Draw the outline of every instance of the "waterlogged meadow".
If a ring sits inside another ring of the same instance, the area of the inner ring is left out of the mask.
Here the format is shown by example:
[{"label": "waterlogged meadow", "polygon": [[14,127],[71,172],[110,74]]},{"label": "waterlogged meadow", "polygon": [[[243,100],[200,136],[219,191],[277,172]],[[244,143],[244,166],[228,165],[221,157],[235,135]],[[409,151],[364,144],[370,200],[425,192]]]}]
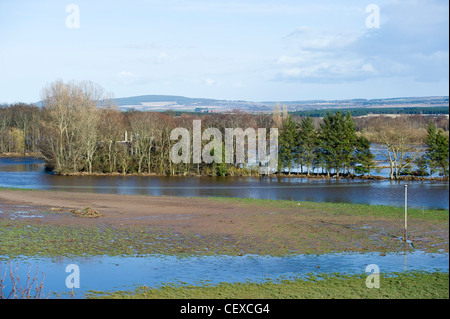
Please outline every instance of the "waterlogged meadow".
[{"label": "waterlogged meadow", "polygon": [[[0,116],[0,298],[32,298],[31,287],[38,283],[35,298],[355,298],[449,298],[449,168],[448,67],[447,25],[448,2],[438,1],[385,1],[379,4],[348,2],[265,1],[262,7],[251,1],[204,1],[188,8],[186,1],[133,1],[100,6],[93,1],[63,5],[51,0],[42,5],[0,1],[1,33],[7,24],[7,36],[2,41],[2,58],[10,66],[2,69]],[[367,279],[381,277],[380,286],[368,284]],[[201,94],[197,98],[174,95],[155,95],[160,94]],[[95,43],[95,50],[75,49]],[[39,47],[39,55],[33,50],[22,50],[26,47]],[[154,94],[144,91],[150,82]],[[107,88],[88,79],[106,82]]]},{"label": "waterlogged meadow", "polygon": [[448,273],[408,272],[404,273],[392,273],[387,276],[381,276],[380,281],[381,289],[368,289],[364,284],[367,275],[323,274],[316,275],[312,274],[306,278],[296,279],[284,279],[277,281],[230,283],[221,283],[216,285],[206,284],[200,286],[168,284],[161,287],[151,288],[143,286],[131,291],[119,291],[111,292],[93,291],[88,294],[88,298],[101,298],[164,299],[211,299],[216,298],[231,299],[246,299],[250,298],[259,299],[383,299],[403,299],[407,298],[414,299],[449,299],[449,278]]},{"label": "waterlogged meadow", "polygon": [[[2,262],[12,261],[23,265],[35,265],[50,274],[46,277],[52,297],[63,298],[75,293],[74,297],[151,298],[188,298],[193,294],[201,298],[239,297],[244,295],[251,298],[326,298],[331,297],[366,298],[414,298],[417,294],[395,287],[393,279],[387,279],[389,288],[382,293],[370,294],[366,292],[359,295],[350,292],[367,289],[363,280],[359,278],[368,264],[380,264],[382,274],[398,272],[394,277],[421,288],[423,298],[444,298],[448,291],[441,287],[448,278],[448,210],[409,209],[408,245],[402,241],[404,208],[399,207],[336,203],[327,203],[212,197],[185,199],[184,206],[188,207],[191,200],[205,211],[200,220],[196,216],[184,215],[152,215],[136,217],[123,214],[113,222],[107,211],[98,212],[86,206],[78,209],[0,205],[0,254]],[[65,267],[71,263],[80,266],[82,288],[69,290],[64,285],[66,276]],[[221,207],[223,211],[213,213],[208,207]],[[415,271],[424,271],[431,273],[406,275]],[[320,280],[311,280],[310,274],[319,276]],[[336,272],[339,277],[327,276]],[[341,285],[341,289],[330,289]],[[19,190],[9,192],[26,192]]]},{"label": "waterlogged meadow", "polygon": [[[448,210],[409,209],[409,238],[414,244],[405,247],[402,242],[404,209],[396,207],[335,203],[321,203],[246,199],[208,198],[201,200],[217,206],[231,205],[238,212],[227,215],[211,214],[203,219],[211,226],[200,229],[193,229],[186,227],[170,227],[159,225],[155,221],[154,225],[126,224],[112,226],[102,223],[102,216],[84,225],[71,225],[76,218],[83,218],[74,215],[72,211],[43,211],[17,214],[17,211],[3,212],[0,222],[1,255],[16,256],[47,256],[140,255],[152,254],[175,255],[232,255],[253,254],[279,256],[294,254],[318,254],[338,252],[391,252],[415,249],[428,252],[448,252]],[[68,218],[68,223],[61,225],[50,225],[45,223],[45,218]],[[247,209],[245,214],[238,214],[239,208]]]}]

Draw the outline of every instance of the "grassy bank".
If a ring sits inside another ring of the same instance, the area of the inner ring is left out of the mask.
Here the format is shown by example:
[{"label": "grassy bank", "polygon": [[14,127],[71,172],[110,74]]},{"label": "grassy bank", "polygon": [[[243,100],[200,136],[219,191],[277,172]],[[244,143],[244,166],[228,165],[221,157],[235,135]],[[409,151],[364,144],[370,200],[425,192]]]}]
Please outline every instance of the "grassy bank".
[{"label": "grassy bank", "polygon": [[[274,200],[262,199],[242,198],[220,197],[208,197],[209,200],[224,204],[229,203],[234,203],[251,207],[252,206],[268,207],[284,209],[289,208],[293,209],[300,208],[309,212],[334,216],[365,216],[401,219],[404,214],[404,207],[400,207],[383,205],[375,205],[346,203],[324,202],[294,201],[290,200]],[[439,221],[444,223],[449,221],[449,210],[441,209],[428,209],[408,208],[408,216],[414,219]]]},{"label": "grassy bank", "polygon": [[236,299],[346,299],[449,299],[449,273],[443,273],[406,272],[408,273],[393,273],[388,276],[380,275],[380,288],[369,289],[365,284],[367,275],[345,275],[337,274],[331,275],[311,276],[305,279],[287,280],[276,282],[271,281],[260,283],[251,282],[247,283],[222,283],[218,285],[186,286],[167,285],[156,288],[141,287],[134,291],[94,292],[88,293],[88,298],[170,299],[212,299],[216,298],[225,299],[231,298]]}]

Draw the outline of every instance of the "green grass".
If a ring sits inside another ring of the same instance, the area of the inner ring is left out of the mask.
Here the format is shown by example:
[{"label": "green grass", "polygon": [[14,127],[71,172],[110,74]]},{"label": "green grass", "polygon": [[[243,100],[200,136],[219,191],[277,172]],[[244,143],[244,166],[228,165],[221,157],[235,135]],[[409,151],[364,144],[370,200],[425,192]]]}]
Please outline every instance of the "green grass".
[{"label": "green grass", "polygon": [[[29,225],[24,222],[14,221],[0,221],[0,255],[6,255],[13,257],[22,255],[29,256],[39,256],[48,257],[61,256],[120,255],[136,255],[146,253],[159,253],[162,247],[167,248],[162,244],[156,247],[150,247],[152,242],[157,242],[160,240],[158,231],[147,231],[120,229],[114,229],[110,227],[55,226]],[[163,250],[168,253],[169,251]]]},{"label": "green grass", "polygon": [[88,294],[88,298],[123,298],[156,299],[278,299],[402,299],[449,299],[449,273],[406,272],[406,273],[393,273],[387,276],[380,275],[380,288],[367,288],[365,281],[368,275],[347,275],[337,274],[313,276],[304,279],[284,280],[280,282],[268,281],[260,283],[255,282],[241,283],[222,283],[217,285],[185,286],[170,284],[155,288],[141,287],[134,291],[99,292],[92,291]]},{"label": "green grass", "polygon": [[[235,203],[247,206],[266,207],[285,209],[294,208],[301,209],[308,212],[317,212],[326,213],[330,215],[345,216],[366,216],[391,218],[398,218],[404,215],[405,210],[404,207],[400,207],[381,205],[358,204],[352,203],[317,202],[280,200],[241,198],[215,197],[206,197],[210,200],[220,203]],[[445,222],[449,222],[449,210],[441,209],[428,209],[408,208],[408,217],[418,219],[422,219]]]},{"label": "green grass", "polygon": [[0,187],[0,191],[4,190],[5,191],[12,191],[10,190],[17,191],[34,191],[35,189],[26,188],[22,188],[6,187]]},{"label": "green grass", "polygon": [[53,226],[31,225],[21,221],[0,221],[0,256],[7,256],[11,258],[22,256],[49,257],[64,256],[97,256],[101,255],[116,256],[137,256],[154,254],[159,255],[175,255],[180,257],[194,255],[211,255],[215,254],[236,255],[243,249],[227,244],[227,240],[222,238],[200,236],[196,235],[180,235],[172,231],[146,227],[115,228],[104,226],[100,227],[86,226]]}]

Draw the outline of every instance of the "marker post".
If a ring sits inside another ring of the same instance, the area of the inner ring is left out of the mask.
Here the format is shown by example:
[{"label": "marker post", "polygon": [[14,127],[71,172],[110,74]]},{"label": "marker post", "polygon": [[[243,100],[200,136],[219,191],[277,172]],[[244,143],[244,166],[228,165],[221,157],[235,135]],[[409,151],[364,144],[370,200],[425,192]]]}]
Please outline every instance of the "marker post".
[{"label": "marker post", "polygon": [[407,238],[407,193],[408,185],[405,184],[404,186],[405,190],[405,212],[404,229],[404,235],[403,240],[406,244]]}]

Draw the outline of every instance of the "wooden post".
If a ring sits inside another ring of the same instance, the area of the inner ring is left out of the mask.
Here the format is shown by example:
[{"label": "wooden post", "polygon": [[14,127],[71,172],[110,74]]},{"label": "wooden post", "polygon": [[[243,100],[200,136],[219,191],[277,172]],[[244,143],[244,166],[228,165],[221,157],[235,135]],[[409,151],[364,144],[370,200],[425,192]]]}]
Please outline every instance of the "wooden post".
[{"label": "wooden post", "polygon": [[405,217],[404,232],[404,236],[403,240],[406,244],[407,238],[407,189],[408,185],[405,184],[404,186],[405,188]]}]

